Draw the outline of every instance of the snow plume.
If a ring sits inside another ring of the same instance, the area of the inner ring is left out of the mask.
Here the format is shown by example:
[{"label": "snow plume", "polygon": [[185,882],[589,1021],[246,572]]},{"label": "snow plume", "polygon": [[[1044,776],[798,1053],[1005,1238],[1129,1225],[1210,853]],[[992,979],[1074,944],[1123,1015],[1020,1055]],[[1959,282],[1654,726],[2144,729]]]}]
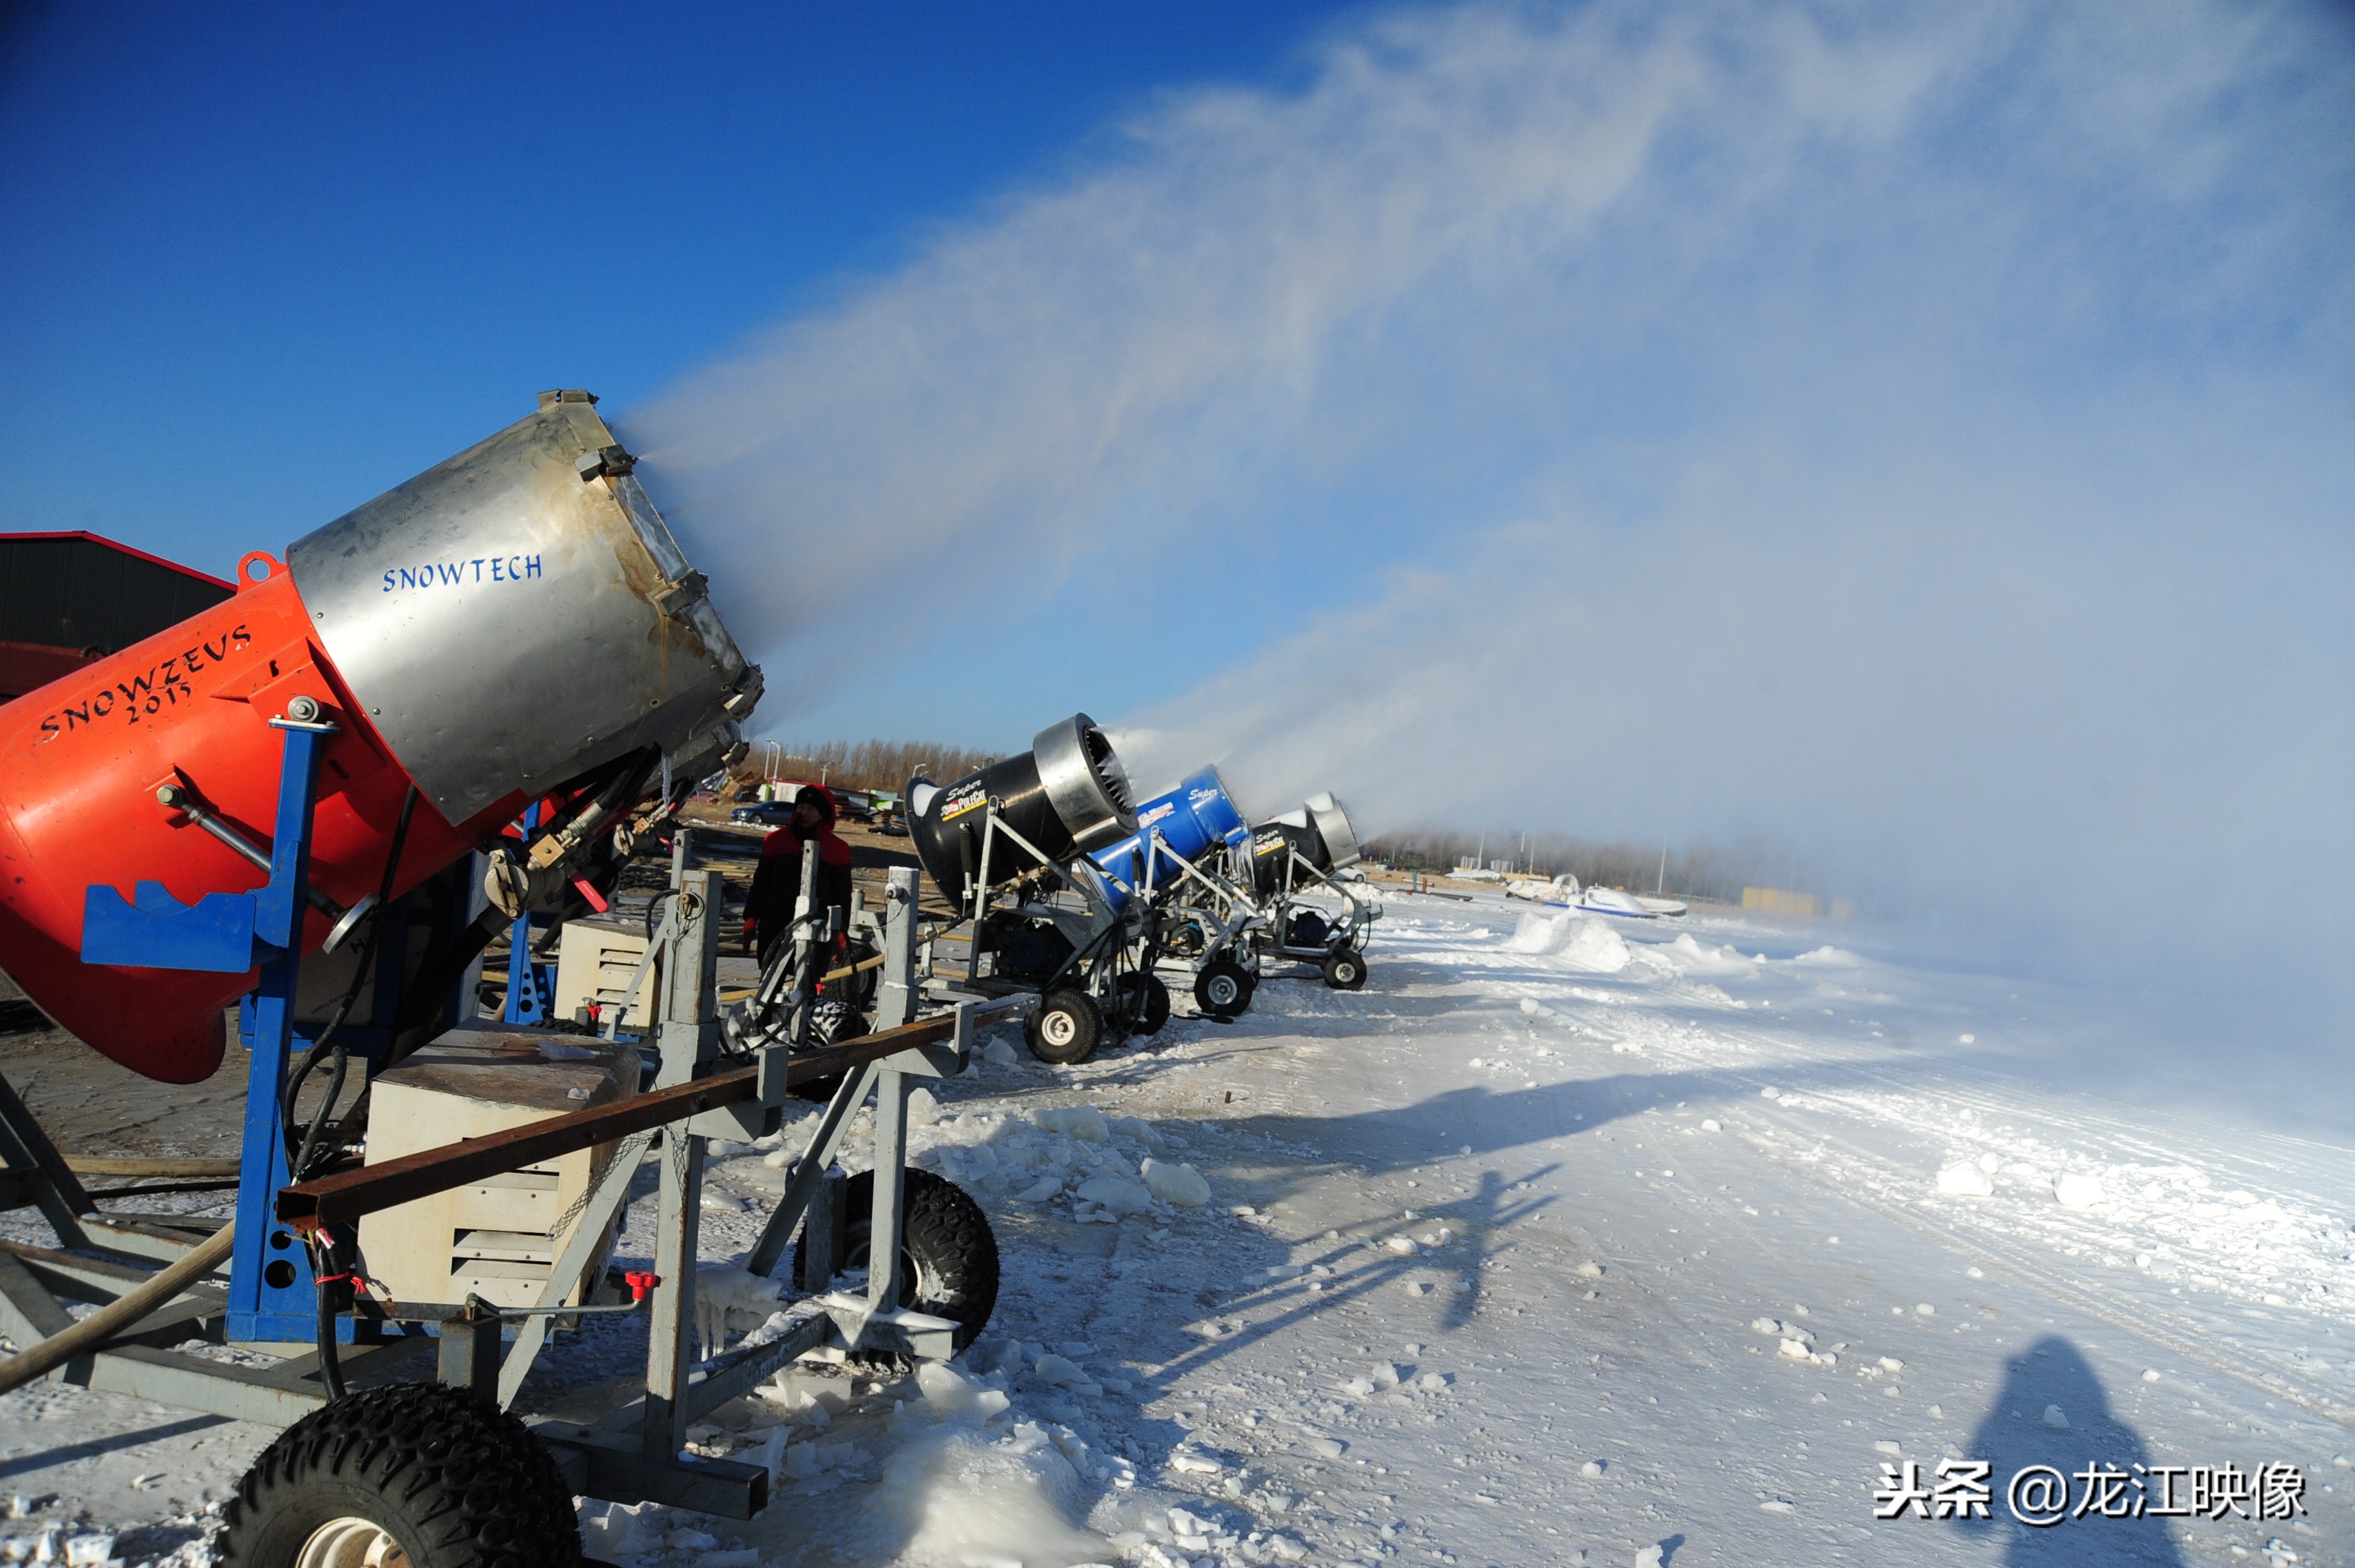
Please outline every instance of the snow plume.
[{"label": "snow plume", "polygon": [[1148,786],[1213,758],[1256,810],[1328,786],[1359,808],[1364,830],[1456,819],[1679,840],[1764,833],[1793,844],[1869,910],[1914,914],[2061,968],[2150,986],[2169,1011],[2325,1058],[2343,1056],[2344,1025],[2267,1031],[2267,1021],[2345,1015],[2353,924],[2335,912],[2291,934],[2254,934],[2274,901],[2318,894],[2343,909],[2350,842],[2354,429],[2355,44],[2343,11],[2288,3],[1649,5],[1605,0],[1569,9],[1496,5],[1375,14],[1327,37],[1286,87],[1174,93],[1135,119],[1112,149],[938,237],[918,259],[684,384],[629,425],[734,627],[762,653],[837,633],[881,591],[935,613],[1019,571],[1031,584],[1213,568],[1231,611],[1187,603],[1199,645],[1293,631],[1195,692],[1132,716],[1124,754]]}]

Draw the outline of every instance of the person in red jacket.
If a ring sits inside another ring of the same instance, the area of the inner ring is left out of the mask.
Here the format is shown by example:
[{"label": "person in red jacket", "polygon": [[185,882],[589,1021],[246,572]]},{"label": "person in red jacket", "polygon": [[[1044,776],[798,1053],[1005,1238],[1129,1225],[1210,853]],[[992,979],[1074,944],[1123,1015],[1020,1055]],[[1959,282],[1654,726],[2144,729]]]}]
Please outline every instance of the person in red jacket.
[{"label": "person in red jacket", "polygon": [[840,910],[837,929],[847,933],[852,887],[850,846],[833,831],[837,810],[831,794],[819,785],[803,785],[796,799],[791,823],[768,834],[745,905],[744,936],[754,947],[764,967],[775,944],[788,940],[802,882],[804,853],[814,840],[818,857],[816,910],[822,921],[828,907]]}]

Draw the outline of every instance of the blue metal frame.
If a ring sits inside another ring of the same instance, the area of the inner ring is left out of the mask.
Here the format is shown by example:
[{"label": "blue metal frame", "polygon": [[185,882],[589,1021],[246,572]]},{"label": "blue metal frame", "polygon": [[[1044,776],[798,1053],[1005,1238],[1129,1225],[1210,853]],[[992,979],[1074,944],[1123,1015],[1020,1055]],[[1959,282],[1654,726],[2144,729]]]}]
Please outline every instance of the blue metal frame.
[{"label": "blue metal frame", "polygon": [[[553,1005],[554,976],[553,965],[533,964],[529,955],[534,919],[528,911],[517,916],[511,926],[507,987],[502,1019],[512,1026],[545,1023]],[[520,820],[526,844],[539,823],[542,806],[534,802]]]},{"label": "blue metal frame", "polygon": [[[259,967],[259,982],[240,1007],[241,1028],[250,1060],[227,1328],[228,1339],[240,1342],[307,1342],[315,1335],[317,1298],[307,1252],[274,1218],[272,1200],[289,1178],[279,1101],[297,1040],[292,1015],[299,984],[316,774],[322,748],[333,726],[272,719],[285,738],[269,881],[248,893],[208,893],[193,906],[182,905],[156,882],[139,881],[129,903],[111,886],[88,889],[81,959],[90,964],[226,972]],[[378,942],[379,963],[400,963],[400,947]],[[378,1011],[381,1024],[389,989],[379,985]],[[346,1318],[339,1331],[348,1340],[354,1325]]]}]

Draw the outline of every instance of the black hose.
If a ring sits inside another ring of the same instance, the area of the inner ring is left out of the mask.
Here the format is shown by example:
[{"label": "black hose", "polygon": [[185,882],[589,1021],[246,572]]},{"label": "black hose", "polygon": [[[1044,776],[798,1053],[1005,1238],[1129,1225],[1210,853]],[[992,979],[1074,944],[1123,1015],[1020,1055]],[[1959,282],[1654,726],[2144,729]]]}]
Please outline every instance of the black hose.
[{"label": "black hose", "polygon": [[[494,906],[484,910],[469,925],[427,960],[404,993],[396,1017],[394,1042],[383,1066],[397,1064],[425,1044],[436,1032],[434,1019],[447,991],[511,920]],[[658,749],[646,747],[590,775],[581,790],[595,789],[608,808],[626,795],[633,799],[662,755]]]},{"label": "black hose", "polygon": [[419,794],[413,783],[405,793],[381,880],[377,903],[351,981],[326,1026],[290,1080],[281,1104],[282,1126],[291,1131],[299,1089],[332,1046],[334,1053],[333,1077],[298,1146],[291,1147],[289,1167],[291,1179],[299,1183],[314,1174],[309,1168],[329,1115],[347,1079],[348,1048],[339,1041],[340,1031],[370,974]]}]

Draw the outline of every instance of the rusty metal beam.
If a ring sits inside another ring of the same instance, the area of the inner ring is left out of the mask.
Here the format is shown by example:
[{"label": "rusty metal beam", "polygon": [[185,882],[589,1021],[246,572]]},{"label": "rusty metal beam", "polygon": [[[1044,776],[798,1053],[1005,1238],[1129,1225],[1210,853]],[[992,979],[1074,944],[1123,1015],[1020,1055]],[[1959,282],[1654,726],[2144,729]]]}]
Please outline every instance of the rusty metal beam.
[{"label": "rusty metal beam", "polygon": [[[305,1235],[325,1225],[348,1223],[370,1213],[717,1109],[759,1097],[758,1067],[751,1064],[685,1083],[373,1165],[355,1168],[281,1189],[275,1201],[278,1220]],[[786,1068],[788,1085],[831,1075],[954,1036],[956,1019],[952,1013],[792,1057]]]}]

